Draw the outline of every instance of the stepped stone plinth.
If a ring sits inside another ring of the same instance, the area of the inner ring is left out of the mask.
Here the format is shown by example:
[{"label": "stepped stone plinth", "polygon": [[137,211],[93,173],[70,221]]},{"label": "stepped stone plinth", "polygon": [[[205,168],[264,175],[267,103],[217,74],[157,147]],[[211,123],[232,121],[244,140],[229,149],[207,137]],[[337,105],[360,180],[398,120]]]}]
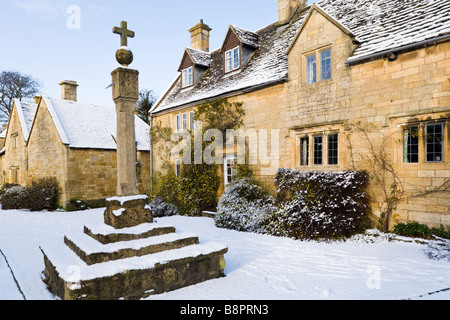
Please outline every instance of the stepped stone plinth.
[{"label": "stepped stone plinth", "polygon": [[225,261],[224,256],[228,249],[223,245],[216,243],[200,244],[198,236],[188,233],[176,233],[173,226],[151,223],[148,223],[129,228],[117,229],[105,224],[84,227],[84,232],[65,235],[63,251],[60,244],[53,247],[40,248],[44,255],[45,269],[43,273],[45,282],[54,294],[64,300],[99,300],[138,299],[147,297],[153,294],[158,294],[224,276]]}]

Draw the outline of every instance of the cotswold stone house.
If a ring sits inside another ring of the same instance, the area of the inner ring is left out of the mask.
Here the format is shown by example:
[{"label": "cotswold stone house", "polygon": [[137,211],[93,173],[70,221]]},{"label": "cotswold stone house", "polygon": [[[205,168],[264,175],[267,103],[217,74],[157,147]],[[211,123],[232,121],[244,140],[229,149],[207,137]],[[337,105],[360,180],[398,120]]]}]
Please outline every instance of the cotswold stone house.
[{"label": "cotswold stone house", "polygon": [[[116,195],[117,179],[117,163],[115,138],[116,132],[116,112],[114,107],[104,107],[77,102],[77,83],[72,81],[65,81],[61,83],[62,89],[62,99],[56,99],[43,95],[35,98],[34,103],[25,103],[15,99],[7,130],[4,147],[0,155],[1,175],[2,183],[17,183],[21,185],[26,185],[40,178],[51,177],[57,178],[60,188],[60,205],[64,206],[68,200],[83,200],[88,202],[94,200],[99,200]],[[136,140],[138,150],[136,155],[139,190],[143,193],[147,192],[150,184],[149,165],[150,150],[149,141],[149,126],[136,116]]]},{"label": "cotswold stone house", "polygon": [[[180,75],[158,102],[152,112],[154,121],[177,130],[191,128],[193,111],[202,102],[226,96],[230,102],[243,102],[246,113],[243,130],[279,130],[279,160],[275,168],[259,161],[254,167],[257,178],[273,188],[273,178],[278,167],[287,167],[302,170],[327,170],[366,169],[376,175],[368,160],[381,151],[387,156],[394,172],[405,190],[391,222],[416,221],[434,226],[450,224],[450,2],[445,0],[322,0],[308,7],[306,1],[279,0],[279,21],[253,32],[231,24],[220,49],[210,52],[208,41],[211,29],[202,22],[190,30],[192,35],[192,47],[185,50],[179,70]],[[393,180],[385,170],[386,178],[385,189],[371,186],[375,194],[373,212],[380,216],[381,210],[375,203],[382,201]],[[233,150],[225,151],[222,171],[224,187],[228,182],[236,155]],[[154,170],[159,170],[156,158]]]}]

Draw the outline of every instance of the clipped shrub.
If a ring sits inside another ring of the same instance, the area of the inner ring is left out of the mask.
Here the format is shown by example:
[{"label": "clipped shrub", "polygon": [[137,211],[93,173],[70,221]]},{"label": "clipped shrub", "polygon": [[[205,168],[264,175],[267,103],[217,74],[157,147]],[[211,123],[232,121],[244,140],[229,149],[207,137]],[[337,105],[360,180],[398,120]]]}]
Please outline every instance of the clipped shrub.
[{"label": "clipped shrub", "polygon": [[219,202],[218,209],[215,219],[216,227],[231,229],[239,231],[262,233],[267,233],[267,227],[270,223],[272,216],[276,211],[275,200],[269,193],[260,186],[251,178],[243,178],[245,179],[236,180],[226,189]]},{"label": "clipped shrub", "polygon": [[215,209],[218,203],[218,190],[220,186],[220,179],[217,173],[217,165],[209,165],[204,163],[202,164],[187,164],[183,166],[181,176],[179,180],[179,195],[181,203],[179,208],[182,213],[194,216],[201,216],[203,211],[210,211]]},{"label": "clipped shrub", "polygon": [[272,225],[272,232],[278,235],[290,237],[297,239],[309,239],[349,237],[354,234],[363,230],[368,227],[368,218],[369,202],[365,191],[369,181],[367,173],[354,171],[336,172],[317,172],[313,171],[301,172],[296,170],[281,168],[277,173],[275,181],[277,188],[277,201],[280,208]]},{"label": "clipped shrub", "polygon": [[173,168],[169,168],[165,174],[158,172],[154,180],[154,184],[153,194],[151,195],[153,199],[161,198],[165,202],[174,205],[178,207],[180,205],[179,186],[179,180],[174,171]]},{"label": "clipped shrub", "polygon": [[165,202],[163,198],[159,197],[153,201],[149,204],[152,214],[153,217],[164,217],[176,215],[178,214],[178,209],[175,205],[171,204]]},{"label": "clipped shrub", "polygon": [[7,210],[22,209],[26,209],[28,204],[28,191],[26,187],[18,186],[13,186],[15,187],[8,188],[5,192],[3,196],[1,201],[2,205],[2,209]]},{"label": "clipped shrub", "polygon": [[59,208],[58,207],[59,187],[56,178],[44,178],[32,182],[30,186],[27,187],[28,193],[28,203],[27,208],[33,211],[41,211],[45,210],[54,211]]},{"label": "clipped shrub", "polygon": [[436,236],[441,238],[450,239],[450,227],[448,227],[446,231],[443,225],[438,228],[431,228],[424,224],[421,224],[417,222],[409,222],[407,223],[400,223],[394,226],[393,232],[398,235],[409,237],[415,237],[419,238],[430,239]]}]

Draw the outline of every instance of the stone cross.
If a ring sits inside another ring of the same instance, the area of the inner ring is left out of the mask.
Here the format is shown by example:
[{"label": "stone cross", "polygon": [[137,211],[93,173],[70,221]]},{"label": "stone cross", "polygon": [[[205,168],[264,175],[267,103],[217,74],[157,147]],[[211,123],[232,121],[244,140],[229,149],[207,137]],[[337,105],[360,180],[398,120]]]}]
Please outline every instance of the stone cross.
[{"label": "stone cross", "polygon": [[133,38],[135,37],[135,32],[128,29],[126,20],[121,22],[121,27],[114,27],[113,29],[113,33],[115,34],[119,34],[121,37],[121,46],[123,47],[127,47],[128,43],[128,37]]}]

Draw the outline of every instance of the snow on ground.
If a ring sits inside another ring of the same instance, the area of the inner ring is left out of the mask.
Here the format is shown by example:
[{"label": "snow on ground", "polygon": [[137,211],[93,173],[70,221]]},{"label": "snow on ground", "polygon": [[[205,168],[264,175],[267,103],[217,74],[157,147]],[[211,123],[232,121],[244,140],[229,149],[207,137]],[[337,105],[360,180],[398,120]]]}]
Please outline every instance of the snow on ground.
[{"label": "snow on ground", "polygon": [[[436,261],[428,259],[423,251],[426,246],[415,243],[389,242],[381,236],[372,243],[365,241],[369,237],[360,237],[351,241],[329,243],[307,242],[248,233],[244,233],[216,228],[213,219],[178,217],[158,218],[157,222],[176,226],[178,232],[195,232],[202,242],[215,241],[228,245],[229,251],[225,256],[226,264],[225,277],[149,298],[171,300],[314,300],[331,299],[335,300],[422,299],[450,300],[450,290],[430,295],[426,294],[450,288],[450,263],[446,261]],[[64,245],[63,236],[67,233],[82,232],[84,224],[102,222],[104,209],[96,209],[82,212],[61,213],[14,211],[0,211],[0,249],[5,255],[26,298],[32,300],[51,300],[55,297],[48,292],[40,277],[44,268],[43,257],[39,247],[50,243]],[[22,298],[3,257],[0,254],[0,299],[5,300]]]}]

